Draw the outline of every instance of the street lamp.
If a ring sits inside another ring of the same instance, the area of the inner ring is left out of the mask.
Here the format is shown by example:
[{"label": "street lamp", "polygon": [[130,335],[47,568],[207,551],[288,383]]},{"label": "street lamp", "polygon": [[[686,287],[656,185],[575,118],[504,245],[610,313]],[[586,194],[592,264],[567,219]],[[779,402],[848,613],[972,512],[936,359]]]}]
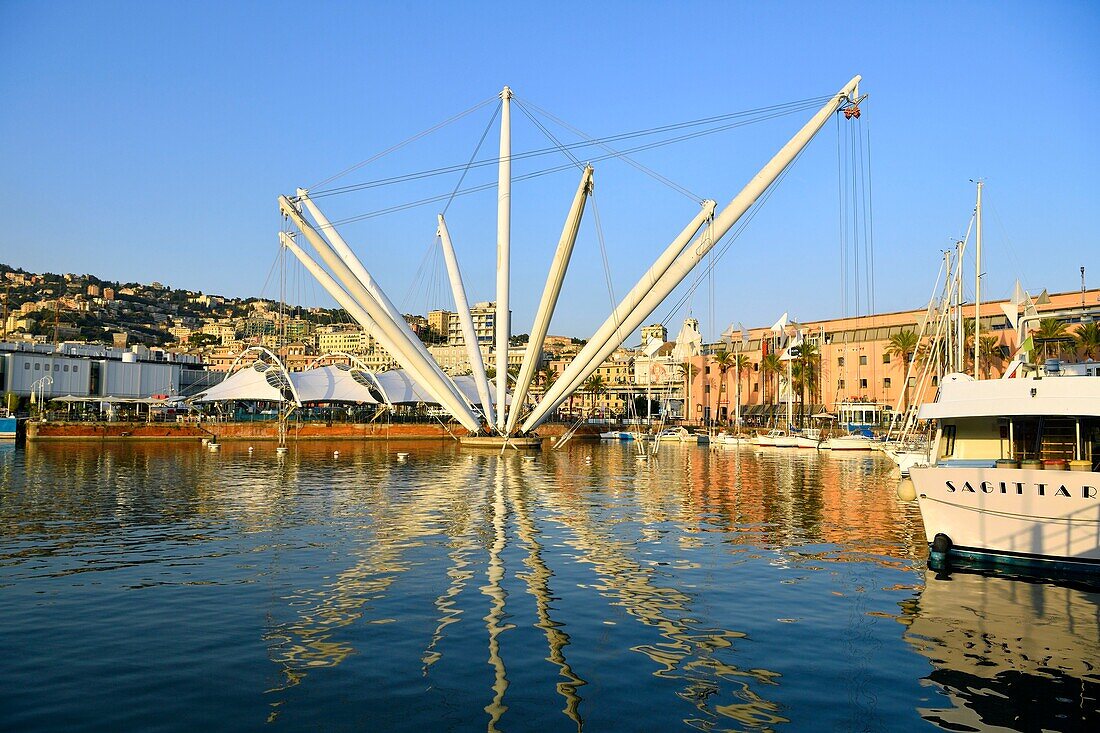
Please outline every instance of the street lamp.
[{"label": "street lamp", "polygon": [[45,423],[44,396],[45,386],[52,386],[53,382],[52,376],[46,375],[35,381],[31,386],[31,396],[33,403],[37,392],[37,403],[40,416]]}]

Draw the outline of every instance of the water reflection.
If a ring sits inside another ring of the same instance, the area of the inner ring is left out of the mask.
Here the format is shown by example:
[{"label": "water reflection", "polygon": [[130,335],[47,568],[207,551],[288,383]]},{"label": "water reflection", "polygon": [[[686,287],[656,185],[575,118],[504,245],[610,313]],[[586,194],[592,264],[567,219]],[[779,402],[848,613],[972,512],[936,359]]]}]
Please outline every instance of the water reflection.
[{"label": "water reflection", "polygon": [[933,671],[925,678],[947,697],[942,703],[918,709],[922,718],[951,731],[1098,730],[1100,718],[1100,587],[1005,577],[991,572],[956,571],[942,577],[928,570],[920,597],[904,604],[905,641],[932,663]]},{"label": "water reflection", "polygon": [[[0,729],[31,729],[59,711],[95,712],[103,730],[155,727],[141,710],[168,710],[181,725],[201,727],[219,690],[188,693],[187,681],[199,675],[227,688],[220,712],[243,727],[272,726],[414,730],[611,729],[904,729],[930,721],[949,729],[1030,728],[1032,699],[1065,699],[1047,707],[1075,724],[1071,708],[1096,710],[1097,595],[1076,588],[956,574],[947,582],[923,574],[925,544],[917,507],[896,500],[890,464],[877,456],[663,446],[649,462],[638,462],[631,447],[577,443],[525,460],[517,453],[464,453],[448,443],[299,444],[281,459],[270,445],[227,444],[219,454],[181,445],[37,445],[0,455],[0,636],[20,664],[0,671],[0,689],[33,689],[16,700],[0,699]],[[127,677],[116,670],[119,650],[135,640],[139,649],[174,643],[174,662],[142,654],[146,677]],[[94,677],[110,683],[93,699],[81,681]],[[85,619],[101,613],[110,620],[83,634]],[[237,664],[237,683],[217,677],[225,664]]]}]

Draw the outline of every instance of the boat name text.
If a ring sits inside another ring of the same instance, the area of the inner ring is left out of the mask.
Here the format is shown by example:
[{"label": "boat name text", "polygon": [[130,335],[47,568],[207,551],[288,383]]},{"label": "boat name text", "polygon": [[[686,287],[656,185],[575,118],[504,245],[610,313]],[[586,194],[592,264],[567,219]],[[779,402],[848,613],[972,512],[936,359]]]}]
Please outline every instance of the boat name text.
[{"label": "boat name text", "polygon": [[[961,492],[995,494],[993,493],[1024,495],[1026,486],[1028,493],[1035,492],[1040,496],[1072,497],[1071,489],[1064,484],[1020,482],[1004,482],[982,481],[973,485],[970,481],[964,481],[959,487],[956,481],[948,480],[945,482],[948,493]],[[1082,499],[1098,499],[1098,488],[1093,486],[1081,485],[1079,494]],[[1075,486],[1072,490],[1077,491]]]}]

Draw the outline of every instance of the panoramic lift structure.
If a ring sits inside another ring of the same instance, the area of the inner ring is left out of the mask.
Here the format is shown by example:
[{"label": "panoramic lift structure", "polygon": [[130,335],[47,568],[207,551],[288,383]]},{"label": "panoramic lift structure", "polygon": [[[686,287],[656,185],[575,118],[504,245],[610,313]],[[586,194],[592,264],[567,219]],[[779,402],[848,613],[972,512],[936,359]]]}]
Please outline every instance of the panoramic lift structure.
[{"label": "panoramic lift structure", "polygon": [[280,211],[314,249],[324,267],[300,246],[294,233],[280,232],[281,241],[325,289],[400,365],[411,378],[472,435],[464,440],[492,445],[538,446],[534,431],[555,412],[685,279],[781,175],[836,112],[858,110],[860,76],[855,76],[824,104],[720,212],[714,200],[703,200],[700,210],[630,290],[546,393],[527,413],[523,414],[542,349],[559,297],[593,183],[593,166],[585,165],[559,239],[512,394],[508,394],[508,351],[510,340],[511,139],[510,110],[513,94],[509,86],[502,89],[497,188],[497,240],[495,333],[495,385],[490,384],[473,325],[460,268],[443,213],[437,215],[437,234],[441,243],[454,302],[465,341],[480,410],[435,361],[399,311],[306,191],[300,188],[294,197],[279,196]]}]

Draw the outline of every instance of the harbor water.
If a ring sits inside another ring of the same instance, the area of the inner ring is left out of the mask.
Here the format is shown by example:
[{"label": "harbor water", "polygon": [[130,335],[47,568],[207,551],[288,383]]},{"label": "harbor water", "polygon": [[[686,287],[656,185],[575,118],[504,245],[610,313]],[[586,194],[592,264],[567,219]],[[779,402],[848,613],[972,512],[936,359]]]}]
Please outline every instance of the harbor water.
[{"label": "harbor water", "polygon": [[1100,730],[1100,588],[1078,581],[1037,581],[990,571],[930,572],[918,507],[898,499],[892,464],[876,453],[835,455],[813,451],[666,445],[649,461],[638,460],[635,445],[581,443],[533,454],[458,449],[453,443],[301,443],[279,457],[273,444],[226,443],[218,453],[193,445],[85,443],[0,446],[0,730],[9,731],[579,731],[765,730],[866,731]]}]

